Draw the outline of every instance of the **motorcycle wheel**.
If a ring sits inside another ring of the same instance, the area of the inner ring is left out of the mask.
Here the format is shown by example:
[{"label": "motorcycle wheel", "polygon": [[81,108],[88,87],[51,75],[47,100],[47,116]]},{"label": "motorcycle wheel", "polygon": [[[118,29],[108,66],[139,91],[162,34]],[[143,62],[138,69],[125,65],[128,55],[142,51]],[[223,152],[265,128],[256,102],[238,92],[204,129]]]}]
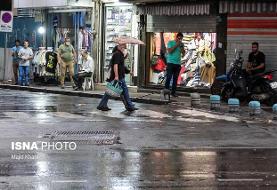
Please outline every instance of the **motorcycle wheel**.
[{"label": "motorcycle wheel", "polygon": [[227,85],[229,86],[224,86],[221,92],[221,97],[223,101],[228,101],[228,99],[233,97],[234,91],[234,90],[231,86]]}]

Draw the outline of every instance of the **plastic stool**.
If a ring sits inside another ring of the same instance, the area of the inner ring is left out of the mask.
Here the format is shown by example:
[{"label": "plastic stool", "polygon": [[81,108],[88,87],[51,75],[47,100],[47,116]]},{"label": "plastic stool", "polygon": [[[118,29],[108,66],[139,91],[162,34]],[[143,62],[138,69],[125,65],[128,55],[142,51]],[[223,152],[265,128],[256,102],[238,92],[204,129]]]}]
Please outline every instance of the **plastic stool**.
[{"label": "plastic stool", "polygon": [[93,73],[91,77],[86,77],[85,76],[84,81],[82,85],[83,91],[89,90],[93,90],[96,88],[94,86]]}]

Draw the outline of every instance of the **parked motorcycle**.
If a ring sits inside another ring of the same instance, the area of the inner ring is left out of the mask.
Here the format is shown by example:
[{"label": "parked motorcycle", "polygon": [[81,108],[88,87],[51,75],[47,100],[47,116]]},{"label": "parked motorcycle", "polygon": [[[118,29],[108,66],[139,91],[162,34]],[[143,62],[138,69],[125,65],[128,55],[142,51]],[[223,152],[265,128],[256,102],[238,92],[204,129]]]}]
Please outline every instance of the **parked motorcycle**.
[{"label": "parked motorcycle", "polygon": [[248,97],[249,100],[256,100],[271,106],[272,105],[276,103],[277,103],[277,82],[272,80],[272,77],[268,77],[273,73],[277,71],[277,70],[272,70],[260,75],[258,75],[251,78],[250,79],[248,87],[249,94]]},{"label": "parked motorcycle", "polygon": [[227,100],[231,97],[236,97],[242,99],[242,98],[247,96],[247,92],[245,88],[246,84],[246,78],[244,74],[242,68],[243,62],[242,53],[244,52],[235,50],[235,57],[234,61],[230,64],[230,68],[228,73],[225,75],[218,76],[214,82],[211,88],[211,93],[214,95],[221,95],[221,96],[223,100]]},{"label": "parked motorcycle", "polygon": [[238,98],[242,101],[246,101],[255,100],[259,101],[268,105],[271,105],[277,102],[277,82],[272,81],[272,77],[268,77],[268,75],[272,75],[273,72],[277,71],[277,70],[270,71],[263,74],[249,77],[246,72],[242,69],[243,61],[242,55],[242,51],[235,51],[235,58],[233,62],[227,75],[224,75],[217,77],[214,83],[211,88],[211,94],[221,95],[222,99],[226,101],[230,98]]}]

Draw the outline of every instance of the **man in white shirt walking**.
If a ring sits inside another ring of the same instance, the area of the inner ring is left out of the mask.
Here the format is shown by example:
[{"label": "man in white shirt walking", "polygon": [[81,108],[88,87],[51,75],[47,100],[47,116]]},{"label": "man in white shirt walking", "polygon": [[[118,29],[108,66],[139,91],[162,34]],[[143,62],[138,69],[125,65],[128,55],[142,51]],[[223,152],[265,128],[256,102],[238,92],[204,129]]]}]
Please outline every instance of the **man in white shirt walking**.
[{"label": "man in white shirt walking", "polygon": [[24,43],[24,47],[20,49],[19,53],[18,54],[19,59],[20,57],[19,66],[19,85],[24,86],[29,86],[29,74],[30,70],[29,69],[30,65],[30,61],[33,57],[33,52],[31,48],[29,48],[29,44],[28,40],[25,40]]},{"label": "man in white shirt walking", "polygon": [[94,63],[92,57],[90,56],[89,55],[87,50],[83,50],[81,54],[82,54],[82,70],[77,74],[73,77],[76,87],[75,85],[74,90],[80,90],[84,81],[85,77],[91,77],[94,71]]}]

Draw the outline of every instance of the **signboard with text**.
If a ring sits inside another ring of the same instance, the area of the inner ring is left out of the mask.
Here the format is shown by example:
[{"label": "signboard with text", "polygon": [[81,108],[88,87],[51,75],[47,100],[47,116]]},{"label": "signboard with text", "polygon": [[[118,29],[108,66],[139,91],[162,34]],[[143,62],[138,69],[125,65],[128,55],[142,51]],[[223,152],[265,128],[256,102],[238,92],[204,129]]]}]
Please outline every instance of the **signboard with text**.
[{"label": "signboard with text", "polygon": [[13,28],[13,15],[12,11],[1,11],[0,24],[0,32],[12,32]]}]

